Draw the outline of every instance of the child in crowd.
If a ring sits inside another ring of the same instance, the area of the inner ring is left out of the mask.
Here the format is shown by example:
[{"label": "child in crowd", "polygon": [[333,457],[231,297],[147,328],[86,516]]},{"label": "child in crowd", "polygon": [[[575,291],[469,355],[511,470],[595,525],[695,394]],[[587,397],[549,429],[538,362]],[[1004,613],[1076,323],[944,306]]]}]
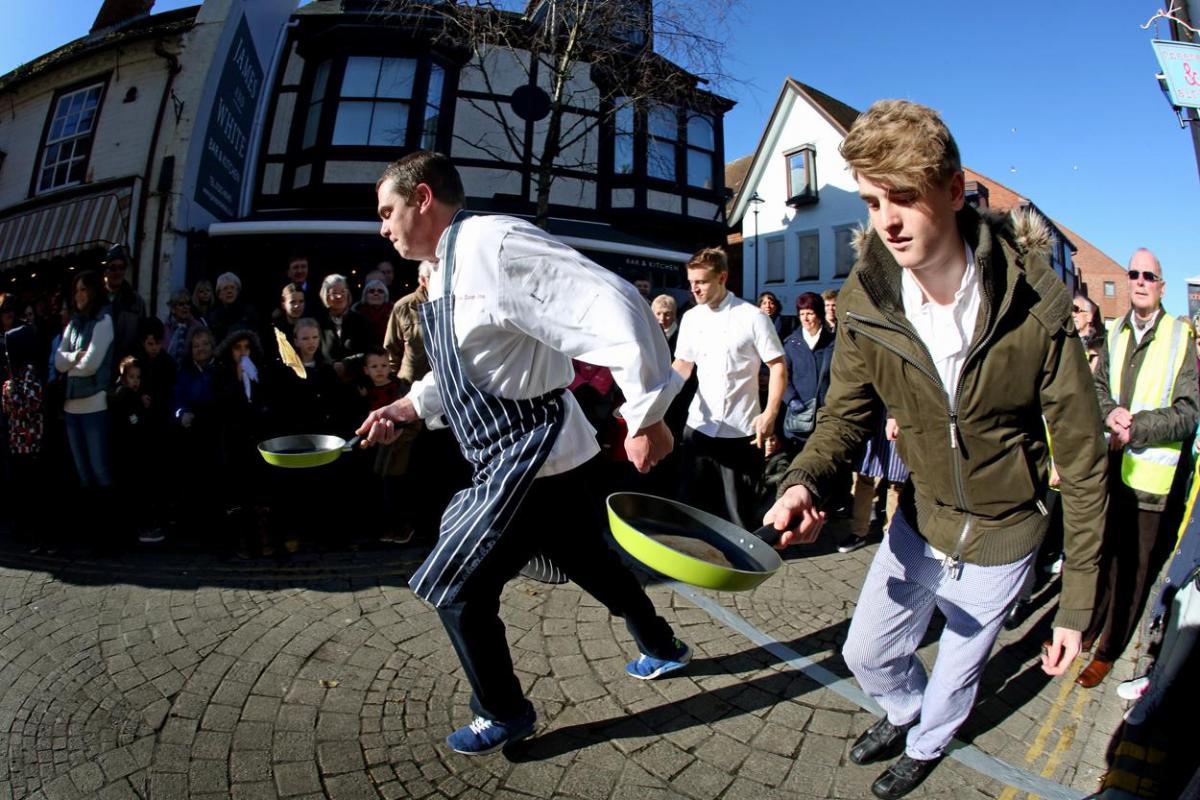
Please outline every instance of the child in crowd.
[{"label": "child in crowd", "polygon": [[[411,458],[411,447],[419,428],[419,424],[411,426],[395,443],[375,448],[372,486],[382,495],[383,501],[376,527],[384,532],[378,537],[382,543],[404,544],[412,539],[413,527],[406,505],[401,500],[404,490],[404,483]],[[363,399],[362,414],[387,406],[406,393],[408,387],[390,375],[387,352],[378,346],[370,346],[365,352],[363,371],[366,381],[359,391]]]},{"label": "child in crowd", "polygon": [[265,467],[257,451],[257,444],[267,437],[267,396],[261,376],[265,375],[263,351],[257,334],[247,329],[234,329],[217,347],[212,387],[220,449],[220,499],[236,540],[235,550],[240,559],[252,556],[252,543],[256,537],[264,557],[274,553],[268,533],[266,497],[263,488]]},{"label": "child in crowd", "polygon": [[[347,393],[354,390],[353,384],[344,384],[321,351],[321,325],[315,318],[305,317],[296,322],[293,330],[292,345],[305,368],[306,376],[302,378],[280,361],[275,361],[268,383],[272,393],[271,410],[272,436],[327,434],[348,438],[353,430],[354,406],[347,401]],[[302,535],[321,533],[337,524],[331,504],[317,501],[322,496],[344,497],[346,459],[342,459],[332,464],[305,470],[275,470],[269,474],[274,486],[273,497],[291,499],[279,504],[275,518],[288,552],[296,552]]]},{"label": "child in crowd", "polygon": [[177,367],[175,362],[165,349],[165,326],[158,318],[149,317],[141,320],[138,333],[139,345],[138,361],[142,369],[143,394],[148,398],[147,408],[156,419],[166,420],[170,411],[170,403],[173,393],[177,372]]},{"label": "child in crowd", "polygon": [[153,456],[155,439],[159,437],[152,420],[151,399],[144,389],[142,365],[135,356],[126,356],[118,363],[118,383],[112,394],[109,418],[112,426],[113,462],[115,483],[125,508],[132,510],[134,523],[139,531],[138,538],[141,543],[160,543],[163,539],[163,535],[155,520],[155,491],[147,491],[146,480],[158,469],[157,460]]}]

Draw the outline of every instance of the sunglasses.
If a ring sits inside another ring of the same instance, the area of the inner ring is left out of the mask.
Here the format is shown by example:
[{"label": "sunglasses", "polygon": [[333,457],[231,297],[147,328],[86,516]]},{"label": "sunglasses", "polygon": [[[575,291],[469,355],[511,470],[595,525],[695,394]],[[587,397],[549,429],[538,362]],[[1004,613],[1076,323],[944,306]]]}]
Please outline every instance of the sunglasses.
[{"label": "sunglasses", "polygon": [[1129,270],[1128,274],[1130,281],[1135,281],[1139,279],[1139,277],[1147,283],[1155,283],[1163,280],[1161,276],[1149,271]]},{"label": "sunglasses", "polygon": [[1077,306],[1073,306],[1073,313],[1090,313],[1091,309]]},{"label": "sunglasses", "polygon": [[385,290],[383,289],[369,289],[368,288],[367,293],[374,294],[383,294]]}]

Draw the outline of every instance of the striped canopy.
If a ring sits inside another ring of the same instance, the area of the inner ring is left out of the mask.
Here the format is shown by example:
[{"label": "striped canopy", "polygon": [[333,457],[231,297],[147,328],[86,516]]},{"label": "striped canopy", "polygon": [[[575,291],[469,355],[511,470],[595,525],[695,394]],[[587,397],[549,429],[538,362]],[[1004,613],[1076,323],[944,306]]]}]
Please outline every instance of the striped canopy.
[{"label": "striped canopy", "polygon": [[79,198],[32,210],[0,220],[0,269],[10,268],[26,262],[43,260],[127,242],[127,221],[130,193],[126,190]]}]

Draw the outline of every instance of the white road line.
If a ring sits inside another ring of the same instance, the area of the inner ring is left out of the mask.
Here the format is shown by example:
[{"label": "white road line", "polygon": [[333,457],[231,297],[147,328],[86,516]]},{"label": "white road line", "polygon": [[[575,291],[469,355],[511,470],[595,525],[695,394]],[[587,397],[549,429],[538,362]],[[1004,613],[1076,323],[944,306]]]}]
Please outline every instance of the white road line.
[{"label": "white road line", "polygon": [[[882,709],[852,681],[839,676],[763,632],[739,615],[731,611],[696,589],[686,584],[670,581],[669,585],[678,593],[717,620],[735,630],[805,675],[873,714],[882,715]],[[1039,796],[1045,800],[1079,800],[1086,795],[1078,790],[1034,774],[988,754],[974,746],[955,739],[946,750],[948,756],[999,782]]]}]

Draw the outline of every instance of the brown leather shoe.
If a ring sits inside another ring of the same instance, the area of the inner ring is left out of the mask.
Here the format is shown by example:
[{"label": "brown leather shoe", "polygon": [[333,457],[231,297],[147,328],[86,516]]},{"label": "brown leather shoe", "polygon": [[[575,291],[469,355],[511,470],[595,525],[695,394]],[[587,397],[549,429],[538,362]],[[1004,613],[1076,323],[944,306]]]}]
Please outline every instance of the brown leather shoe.
[{"label": "brown leather shoe", "polygon": [[1088,689],[1093,688],[1103,681],[1110,671],[1112,667],[1112,662],[1098,659],[1093,659],[1083,670],[1076,680],[1076,683],[1082,687]]}]

